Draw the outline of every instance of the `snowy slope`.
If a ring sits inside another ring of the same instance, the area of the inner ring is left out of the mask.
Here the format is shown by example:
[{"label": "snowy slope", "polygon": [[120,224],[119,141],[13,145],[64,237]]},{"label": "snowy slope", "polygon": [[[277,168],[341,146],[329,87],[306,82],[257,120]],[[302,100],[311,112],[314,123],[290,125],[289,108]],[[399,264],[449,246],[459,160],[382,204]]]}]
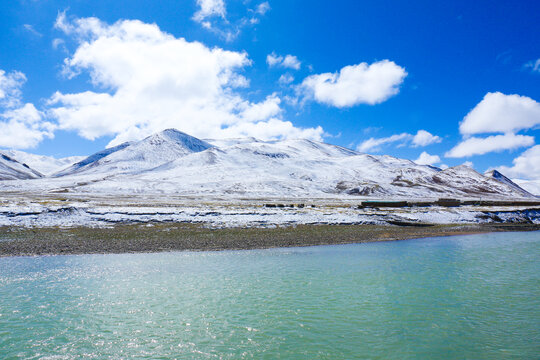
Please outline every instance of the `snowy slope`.
[{"label": "snowy slope", "polygon": [[1,150],[0,153],[18,161],[18,162],[26,164],[33,169],[45,175],[49,175],[59,171],[79,161],[83,160],[86,156],[73,156],[57,159],[50,156],[38,155],[16,150]]},{"label": "snowy slope", "polygon": [[489,178],[492,178],[510,186],[514,188],[519,191],[519,190],[526,191],[528,190],[526,190],[498,171],[496,170],[490,170],[492,171],[487,171],[484,175]]},{"label": "snowy slope", "polygon": [[117,151],[120,151],[131,144],[127,142],[117,146],[105,149],[79,161],[65,169],[64,169],[52,175],[56,177],[76,174],[92,168],[99,165],[99,161],[109,155]]},{"label": "snowy slope", "polygon": [[97,153],[70,167],[55,174],[56,177],[69,175],[94,174],[104,174],[108,176],[124,173],[138,173],[145,170],[150,169],[188,154],[205,150],[213,146],[210,144],[181,132],[173,129],[169,129],[148,137],[138,142],[129,143],[129,142],[105,150]]},{"label": "snowy slope", "polygon": [[540,196],[540,180],[532,180],[516,179],[512,179],[513,182],[530,193],[536,195],[536,196]]},{"label": "snowy slope", "polygon": [[95,182],[85,187],[85,191],[132,193],[156,192],[198,196],[259,197],[269,198],[292,197],[322,197],[329,198],[357,196],[385,198],[428,198],[449,197],[472,198],[482,197],[505,198],[518,198],[530,196],[519,188],[482,175],[467,167],[461,166],[444,170],[428,166],[418,165],[411,161],[387,156],[373,156],[337,146],[306,140],[291,140],[267,142],[255,141],[223,141],[224,147],[215,147],[185,155],[138,175],[123,175],[109,178],[105,181]]},{"label": "snowy slope", "polygon": [[380,156],[368,155],[338,146],[306,140],[262,141],[251,138],[203,141],[171,129],[150,136],[138,142],[126,143],[95,154],[57,173],[53,177],[30,182],[21,181],[1,184],[5,190],[46,191],[109,195],[158,194],[230,199],[247,198],[356,198],[360,197],[383,198],[434,199],[442,197],[511,199],[531,197],[531,195],[509,180],[505,182],[502,174],[496,178],[483,175],[466,166],[460,166],[443,170],[435,167],[416,164],[412,161],[384,155]]},{"label": "snowy slope", "polygon": [[4,154],[0,154],[0,180],[32,179],[34,179],[42,177],[42,174],[30,168],[28,165],[21,163],[14,159]]},{"label": "snowy slope", "polygon": [[262,142],[261,141],[253,137],[247,137],[243,138],[237,138],[215,139],[202,139],[206,142],[216,147],[226,147],[239,144],[258,142]]},{"label": "snowy slope", "polygon": [[532,197],[530,194],[515,184],[510,184],[494,178],[485,176],[477,172],[473,169],[465,165],[455,166],[441,171],[437,174],[428,179],[427,183],[440,186],[443,189],[454,189],[459,190],[457,194],[463,197],[469,197],[473,198],[484,197],[496,197],[517,198]]}]

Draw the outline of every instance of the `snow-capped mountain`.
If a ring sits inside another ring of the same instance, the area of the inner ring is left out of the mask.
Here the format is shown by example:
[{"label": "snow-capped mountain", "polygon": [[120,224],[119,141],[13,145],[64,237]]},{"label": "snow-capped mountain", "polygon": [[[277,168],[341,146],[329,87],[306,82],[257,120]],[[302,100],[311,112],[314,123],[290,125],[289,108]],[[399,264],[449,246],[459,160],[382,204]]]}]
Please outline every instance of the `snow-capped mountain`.
[{"label": "snow-capped mountain", "polygon": [[32,169],[27,165],[20,162],[4,154],[0,154],[0,180],[6,180],[29,179],[34,179],[39,178],[43,176],[42,174]]},{"label": "snow-capped mountain", "polygon": [[525,191],[486,177],[467,167],[463,166],[442,170],[433,167],[418,165],[411,161],[387,156],[376,156],[358,153],[341,147],[304,140],[287,140],[278,142],[264,142],[244,143],[222,148],[213,148],[185,156],[137,176],[136,181],[131,182],[124,176],[91,185],[95,190],[104,191],[139,192],[147,190],[176,193],[220,196],[228,194],[245,197],[348,197],[353,196],[421,198],[426,197],[434,198],[448,196],[465,198],[482,197],[529,197]]},{"label": "snow-capped mountain", "polygon": [[515,188],[516,189],[526,191],[526,190],[521,187],[510,179],[498,171],[496,170],[489,170],[491,171],[486,171],[484,174],[486,177],[495,179],[502,183],[506,184]]},{"label": "snow-capped mountain", "polygon": [[168,129],[137,142],[129,142],[99,152],[49,177],[30,184],[19,182],[12,186],[52,191],[93,193],[100,194],[170,194],[193,197],[246,198],[355,198],[359,197],[416,199],[448,197],[469,198],[525,198],[533,196],[500,174],[485,176],[466,166],[460,166],[442,170],[435,167],[416,164],[412,161],[384,155],[380,156],[364,154],[338,146],[306,140],[261,141],[252,138],[203,141],[173,129]]},{"label": "snow-capped mountain", "polygon": [[1,150],[0,153],[27,165],[33,169],[44,175],[50,175],[86,158],[85,156],[72,156],[58,159],[50,156],[32,154],[23,151],[15,150]]},{"label": "snow-capped mountain", "polygon": [[123,173],[138,173],[145,170],[150,169],[183,156],[196,152],[202,151],[212,147],[209,143],[198,139],[176,130],[172,129],[168,129],[137,142],[127,142],[112,148],[106,149],[91,156],[55,174],[55,177],[68,175],[95,174],[102,174],[111,175]]}]

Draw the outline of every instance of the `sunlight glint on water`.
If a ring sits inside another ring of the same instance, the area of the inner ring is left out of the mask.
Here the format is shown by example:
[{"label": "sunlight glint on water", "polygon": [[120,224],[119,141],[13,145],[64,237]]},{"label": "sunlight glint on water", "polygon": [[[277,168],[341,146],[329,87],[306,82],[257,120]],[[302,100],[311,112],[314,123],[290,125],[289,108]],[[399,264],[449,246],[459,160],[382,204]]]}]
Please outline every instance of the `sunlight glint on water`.
[{"label": "sunlight glint on water", "polygon": [[540,232],[495,234],[354,245],[248,251],[68,256],[0,259],[0,358],[197,358],[258,358],[325,359],[376,358],[535,358],[540,351]]}]

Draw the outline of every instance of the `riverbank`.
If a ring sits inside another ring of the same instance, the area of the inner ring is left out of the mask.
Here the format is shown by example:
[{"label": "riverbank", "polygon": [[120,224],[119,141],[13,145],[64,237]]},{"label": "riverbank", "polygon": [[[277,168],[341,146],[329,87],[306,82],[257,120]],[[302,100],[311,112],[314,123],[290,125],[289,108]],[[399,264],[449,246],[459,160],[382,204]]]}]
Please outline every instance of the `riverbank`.
[{"label": "riverbank", "polygon": [[133,253],[142,252],[230,250],[341,244],[401,240],[419,238],[507,231],[540,231],[540,224],[462,224],[419,226],[367,225],[300,225],[288,227],[262,228],[208,228],[198,224],[180,223],[150,223],[141,224],[117,225],[105,228],[74,227],[66,228],[53,227],[39,228],[31,228],[4,226],[0,228],[0,256],[24,256],[70,254],[115,253]]}]

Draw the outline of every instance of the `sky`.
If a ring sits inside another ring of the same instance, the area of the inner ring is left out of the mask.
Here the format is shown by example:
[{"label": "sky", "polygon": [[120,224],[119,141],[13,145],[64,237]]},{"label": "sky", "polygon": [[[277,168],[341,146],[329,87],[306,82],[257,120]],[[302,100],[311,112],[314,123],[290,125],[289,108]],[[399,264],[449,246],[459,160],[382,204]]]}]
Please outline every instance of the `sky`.
[{"label": "sky", "polygon": [[55,157],[92,154],[104,148],[139,139],[167,128],[175,128],[200,138],[253,137],[264,140],[304,138],[340,145],[371,154],[386,154],[440,167],[466,164],[481,172],[495,167],[512,178],[540,179],[540,3],[536,1],[348,1],[222,0],[146,1],[133,0],[101,1],[12,0],[0,2],[0,148],[12,148]]}]

